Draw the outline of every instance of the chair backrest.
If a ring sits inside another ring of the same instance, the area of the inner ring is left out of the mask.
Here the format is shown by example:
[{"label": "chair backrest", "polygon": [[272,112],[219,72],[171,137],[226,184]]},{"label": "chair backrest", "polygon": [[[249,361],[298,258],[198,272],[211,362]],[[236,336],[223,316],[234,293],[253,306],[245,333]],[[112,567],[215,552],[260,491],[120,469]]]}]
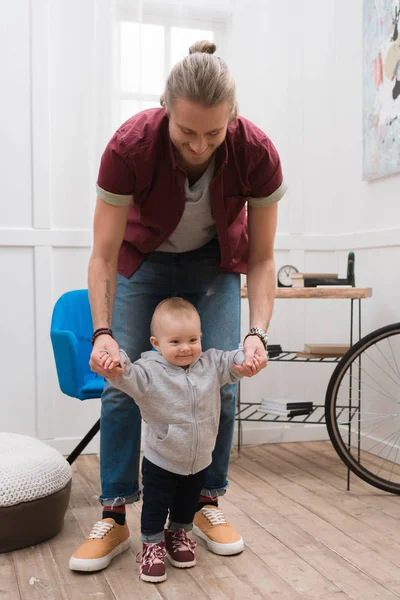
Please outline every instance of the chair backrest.
[{"label": "chair backrest", "polygon": [[93,327],[87,289],[68,291],[60,297],[54,306],[50,332],[60,388],[66,394],[76,398],[83,399],[99,397],[104,386],[104,379],[90,371],[89,362],[91,351],[91,338]]}]

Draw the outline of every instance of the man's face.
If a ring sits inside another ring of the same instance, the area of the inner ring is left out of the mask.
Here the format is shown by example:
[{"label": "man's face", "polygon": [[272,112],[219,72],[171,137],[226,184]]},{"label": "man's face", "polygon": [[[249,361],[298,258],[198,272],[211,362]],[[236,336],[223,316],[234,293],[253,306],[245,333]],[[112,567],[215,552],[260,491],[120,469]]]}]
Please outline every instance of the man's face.
[{"label": "man's face", "polygon": [[169,114],[169,131],[172,142],[179,153],[181,166],[188,169],[205,166],[209,163],[214,151],[224,142],[231,112],[229,104],[225,101],[214,107],[206,107],[183,98],[178,98]]}]

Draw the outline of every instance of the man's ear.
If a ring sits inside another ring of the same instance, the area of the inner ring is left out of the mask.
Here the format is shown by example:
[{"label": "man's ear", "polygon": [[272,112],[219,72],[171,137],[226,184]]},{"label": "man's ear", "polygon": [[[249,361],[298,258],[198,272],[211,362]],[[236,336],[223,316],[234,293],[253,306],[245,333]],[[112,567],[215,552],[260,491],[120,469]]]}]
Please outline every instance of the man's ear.
[{"label": "man's ear", "polygon": [[153,347],[158,351],[160,351],[158,340],[153,336],[150,337],[150,342]]}]

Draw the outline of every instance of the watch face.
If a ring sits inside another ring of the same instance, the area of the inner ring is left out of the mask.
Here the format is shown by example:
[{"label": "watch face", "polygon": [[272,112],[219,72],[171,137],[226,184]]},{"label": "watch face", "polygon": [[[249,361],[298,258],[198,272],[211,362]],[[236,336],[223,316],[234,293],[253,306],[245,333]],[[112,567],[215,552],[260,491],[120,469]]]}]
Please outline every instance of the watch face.
[{"label": "watch face", "polygon": [[298,269],[291,265],[283,265],[279,270],[277,275],[278,285],[282,287],[292,287],[292,278],[291,278],[293,273],[298,273]]}]

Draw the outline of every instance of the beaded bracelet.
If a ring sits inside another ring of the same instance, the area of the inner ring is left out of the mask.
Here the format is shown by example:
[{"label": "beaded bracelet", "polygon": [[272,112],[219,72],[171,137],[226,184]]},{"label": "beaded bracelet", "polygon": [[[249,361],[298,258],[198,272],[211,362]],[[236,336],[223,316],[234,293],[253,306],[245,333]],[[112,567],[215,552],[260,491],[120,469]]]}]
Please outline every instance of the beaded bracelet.
[{"label": "beaded bracelet", "polygon": [[96,339],[98,337],[101,335],[109,335],[114,339],[115,339],[112,331],[110,328],[100,328],[95,330],[92,336],[91,341],[92,346],[93,346]]}]

